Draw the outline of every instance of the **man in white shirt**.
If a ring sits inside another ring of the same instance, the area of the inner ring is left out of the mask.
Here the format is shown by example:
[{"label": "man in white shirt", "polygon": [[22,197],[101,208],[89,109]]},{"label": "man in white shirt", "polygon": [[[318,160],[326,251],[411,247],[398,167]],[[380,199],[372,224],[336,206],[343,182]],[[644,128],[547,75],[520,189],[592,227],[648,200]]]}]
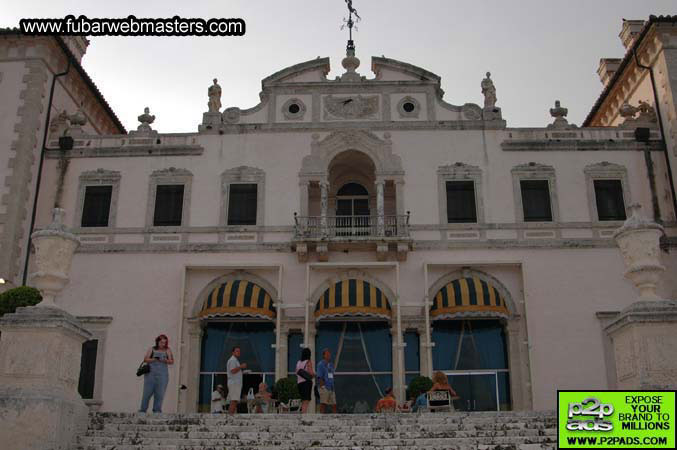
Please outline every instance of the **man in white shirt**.
[{"label": "man in white shirt", "polygon": [[218,384],[212,394],[211,403],[211,413],[224,413],[225,398],[223,386]]},{"label": "man in white shirt", "polygon": [[246,363],[240,363],[239,359],[241,352],[240,347],[235,346],[232,351],[232,355],[227,362],[227,374],[228,396],[227,401],[230,402],[228,412],[232,415],[236,413],[238,403],[241,397],[243,374],[242,370],[243,370],[247,367]]}]

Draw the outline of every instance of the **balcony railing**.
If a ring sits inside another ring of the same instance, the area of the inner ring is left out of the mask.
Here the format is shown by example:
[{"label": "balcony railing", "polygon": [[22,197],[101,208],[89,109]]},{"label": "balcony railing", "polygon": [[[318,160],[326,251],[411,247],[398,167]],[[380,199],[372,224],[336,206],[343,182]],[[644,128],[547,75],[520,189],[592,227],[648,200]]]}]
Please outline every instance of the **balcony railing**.
[{"label": "balcony railing", "polygon": [[295,238],[300,239],[358,239],[365,240],[382,237],[393,237],[400,238],[409,237],[409,215],[360,216],[299,216],[295,215]]}]

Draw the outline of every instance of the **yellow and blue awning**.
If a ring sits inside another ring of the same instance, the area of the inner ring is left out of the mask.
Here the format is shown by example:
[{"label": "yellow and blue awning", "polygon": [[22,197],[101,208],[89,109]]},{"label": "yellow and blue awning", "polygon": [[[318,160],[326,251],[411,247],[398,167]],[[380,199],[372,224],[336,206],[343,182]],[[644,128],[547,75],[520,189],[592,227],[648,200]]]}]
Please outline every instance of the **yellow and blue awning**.
[{"label": "yellow and blue awning", "polygon": [[381,290],[367,281],[356,279],[349,279],[336,282],[324,292],[317,302],[314,315],[317,320],[340,317],[373,317],[390,320],[392,313],[389,301]]},{"label": "yellow and blue awning", "polygon": [[276,311],[270,294],[256,284],[252,282],[244,280],[235,280],[226,282],[218,286],[208,295],[200,312],[198,317],[205,318],[230,317],[254,317],[272,320],[276,317]]},{"label": "yellow and blue awning", "polygon": [[509,312],[506,306],[505,300],[494,286],[477,277],[458,278],[447,284],[435,295],[430,311],[430,315],[433,320],[472,317],[493,317],[508,318]]}]

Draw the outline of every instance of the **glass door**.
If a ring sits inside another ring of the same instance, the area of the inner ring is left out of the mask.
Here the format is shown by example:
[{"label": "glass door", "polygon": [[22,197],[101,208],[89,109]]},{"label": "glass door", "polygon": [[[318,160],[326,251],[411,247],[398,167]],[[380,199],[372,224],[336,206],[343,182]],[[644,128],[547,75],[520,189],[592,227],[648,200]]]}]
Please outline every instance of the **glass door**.
[{"label": "glass door", "polygon": [[454,405],[457,410],[464,411],[499,411],[498,397],[499,399],[497,372],[452,372],[446,374],[452,387],[456,392],[460,399],[454,401]]}]

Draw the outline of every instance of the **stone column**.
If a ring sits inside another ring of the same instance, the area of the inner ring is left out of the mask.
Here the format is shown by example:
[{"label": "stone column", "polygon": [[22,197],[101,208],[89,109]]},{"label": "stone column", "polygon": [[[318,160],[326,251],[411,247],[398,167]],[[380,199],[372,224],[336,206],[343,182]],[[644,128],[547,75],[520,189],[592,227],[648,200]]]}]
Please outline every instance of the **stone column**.
[{"label": "stone column", "polygon": [[428,370],[427,352],[426,351],[427,348],[425,344],[426,337],[425,324],[416,324],[415,326],[419,339],[419,371],[421,376],[427,376]]},{"label": "stone column", "polygon": [[300,201],[299,210],[299,214],[302,218],[308,216],[309,206],[309,180],[301,180],[299,183]]},{"label": "stone column", "polygon": [[87,428],[88,409],[77,390],[81,361],[82,344],[93,336],[75,317],[55,305],[54,298],[69,281],[69,272],[73,254],[80,241],[62,224],[63,210],[55,209],[53,222],[44,230],[33,233],[32,238],[36,251],[35,264],[38,270],[31,274],[32,283],[42,292],[43,300],[39,306],[20,308],[14,313],[5,315],[0,321],[2,344],[0,348],[0,440],[4,449],[15,450],[70,449],[76,436]]},{"label": "stone column", "polygon": [[188,354],[181,358],[187,360],[185,377],[183,383],[188,389],[180,391],[181,406],[180,412],[186,413],[197,412],[199,392],[199,377],[201,353],[201,347],[203,332],[200,321],[196,319],[187,322],[188,334]]},{"label": "stone column", "polygon": [[663,233],[663,227],[639,216],[639,205],[631,205],[632,215],[614,235],[619,246],[627,268],[625,276],[633,282],[640,294],[638,300],[620,312],[617,318],[609,323],[604,329],[612,341],[616,365],[617,388],[622,390],[653,389],[677,389],[677,301],[662,299],[656,294],[656,286],[664,269],[660,260],[659,238]]},{"label": "stone column", "polygon": [[324,181],[320,181],[321,199],[321,218],[320,222],[322,230],[322,235],[328,235],[327,230],[328,200],[328,194],[329,186],[328,182]]},{"label": "stone column", "polygon": [[399,402],[403,401],[406,395],[404,390],[405,382],[404,353],[404,345],[402,341],[401,336],[398,332],[401,327],[396,322],[391,325],[392,354],[393,390]]},{"label": "stone column", "polygon": [[395,180],[396,206],[396,215],[405,215],[404,202],[403,194],[404,186],[404,180]]},{"label": "stone column", "polygon": [[384,194],[385,180],[381,179],[377,179],[375,183],[377,192],[377,235],[382,236],[384,235]]},{"label": "stone column", "polygon": [[279,361],[276,367],[276,381],[282,378],[286,378],[289,370],[288,365],[288,351],[289,353],[288,344],[289,330],[286,326],[282,326],[280,330],[279,357]]}]

